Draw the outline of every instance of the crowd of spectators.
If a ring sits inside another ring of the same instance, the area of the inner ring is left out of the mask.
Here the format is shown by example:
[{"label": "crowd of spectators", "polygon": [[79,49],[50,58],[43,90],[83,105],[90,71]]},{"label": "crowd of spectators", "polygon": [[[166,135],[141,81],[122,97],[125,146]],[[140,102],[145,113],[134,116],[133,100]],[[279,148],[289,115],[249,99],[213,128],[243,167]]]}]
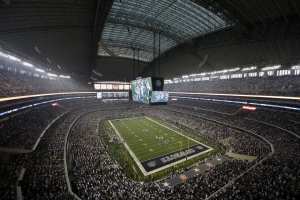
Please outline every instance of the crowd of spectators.
[{"label": "crowd of spectators", "polygon": [[[300,117],[298,113],[286,112],[283,116],[282,112],[271,111],[267,110],[256,113],[250,113],[251,118],[245,117],[241,117],[237,114],[236,116],[228,117],[228,115],[223,115],[223,118],[220,113],[216,113],[201,111],[194,111],[191,109],[184,112],[187,114],[193,113],[203,115],[204,114],[206,118],[218,120],[221,120],[229,125],[243,128],[244,129],[255,133],[263,137],[273,145],[274,151],[272,155],[267,157],[261,164],[251,170],[235,182],[231,187],[227,188],[226,192],[216,195],[216,199],[295,199],[299,194],[299,180],[298,178],[300,174],[299,166],[300,162],[300,143],[299,138],[288,132],[280,128],[285,126],[286,119],[287,120],[299,121]],[[297,129],[300,127],[295,122],[292,129]],[[277,119],[275,124],[271,124],[275,122],[275,121],[266,121],[269,119]],[[263,118],[269,125],[259,121]],[[295,135],[299,135],[299,132],[295,132]],[[178,107],[173,109],[178,111]]]},{"label": "crowd of spectators", "polygon": [[[12,70],[0,69],[0,97],[8,97],[26,95],[38,94],[47,93],[66,92],[71,91],[85,91],[89,90],[86,83],[86,86],[77,82],[72,79],[66,79],[57,77],[52,80],[48,78],[37,77],[31,74],[23,74],[16,70],[10,69]],[[1,66],[1,59],[0,64]]]},{"label": "crowd of spectators", "polygon": [[284,76],[280,77],[256,77],[239,79],[221,80],[213,80],[190,82],[184,82],[168,84],[165,84],[165,90],[175,92],[197,92],[212,93],[216,93],[245,94],[249,94],[272,95],[285,95],[298,96],[300,93],[300,78],[297,76]]},{"label": "crowd of spectators", "polygon": [[64,174],[64,146],[65,132],[76,117],[80,112],[73,112],[66,115],[60,119],[49,129],[48,134],[45,134],[44,139],[40,143],[36,151],[28,156],[24,165],[26,172],[23,180],[21,184],[24,199],[68,199],[68,193],[66,180]]},{"label": "crowd of spectators", "polygon": [[17,163],[15,162],[16,158],[12,159],[9,158],[9,156],[3,155],[1,155],[0,158],[0,199],[11,200],[16,199],[16,182],[18,174],[18,173],[20,170],[20,163]]},{"label": "crowd of spectators", "polygon": [[[66,106],[70,111],[50,127],[35,152],[17,158],[18,164],[10,168],[14,171],[21,166],[27,169],[24,178],[21,183],[24,199],[73,199],[67,188],[67,181],[65,173],[64,156],[65,141],[67,141],[66,158],[69,179],[72,191],[82,199],[204,199],[211,196],[212,199],[295,199],[299,195],[300,155],[300,142],[298,138],[278,128],[259,122],[262,118],[258,118],[254,113],[241,118],[238,112],[233,115],[228,115],[229,108],[225,105],[221,106],[204,104],[208,111],[200,109],[195,109],[196,105],[190,106],[180,106],[173,104],[158,107],[138,106],[126,103],[101,103],[94,100],[86,100],[86,102],[70,103]],[[129,179],[126,175],[124,167],[110,156],[108,152],[108,144],[103,139],[105,135],[105,127],[101,126],[100,120],[140,115],[144,114],[159,118],[169,124],[181,128],[194,129],[192,133],[225,146],[228,151],[258,157],[255,161],[236,160],[225,156],[223,162],[192,178],[188,179],[186,183],[167,188],[163,184],[164,180],[153,182],[140,182]],[[0,187],[9,191],[5,193],[0,192],[0,198],[14,195],[12,183],[3,186],[3,181],[0,181]],[[284,117],[288,120],[299,121],[299,114],[285,113]],[[285,123],[283,119],[280,124],[281,114],[272,113],[272,118],[278,118],[276,125],[281,127]],[[0,163],[1,176],[9,169]],[[67,133],[72,124],[80,116],[81,116],[72,127],[66,140]],[[266,139],[269,143],[251,134],[256,134]],[[273,123],[270,119],[263,116],[263,120]],[[259,114],[268,115],[267,110]],[[223,191],[218,190],[226,185]],[[212,111],[217,108],[217,113]],[[18,174],[10,171],[11,174]],[[236,178],[242,174],[241,178]]]},{"label": "crowd of spectators", "polygon": [[[68,199],[69,195],[66,189],[66,185],[64,173],[63,153],[64,151],[64,141],[67,129],[77,116],[82,112],[98,105],[99,101],[95,99],[82,99],[78,100],[72,100],[64,102],[60,102],[57,106],[46,105],[28,109],[23,112],[12,115],[7,119],[2,119],[1,123],[7,124],[1,128],[1,142],[3,142],[0,147],[7,150],[1,151],[0,162],[0,199],[16,199],[17,195],[17,186],[21,186],[24,199]],[[67,113],[57,120],[45,133],[37,147],[33,152],[25,154],[15,154],[5,152],[12,148],[27,148],[31,149],[33,144],[35,144],[42,131],[53,118],[63,112]],[[20,175],[22,167],[26,170],[23,180],[17,185],[17,180]],[[7,120],[15,120],[15,124],[13,125]],[[7,123],[11,124],[8,127]],[[9,137],[4,136],[9,134]]]},{"label": "crowd of spectators", "polygon": [[[193,129],[202,137],[218,142],[227,147],[227,151],[252,156],[262,157],[268,153],[270,149],[266,144],[256,137],[252,135],[229,127],[223,124],[221,124],[201,118],[197,117],[192,117],[181,112],[157,111],[148,113],[149,115],[153,115],[162,119],[164,119],[170,122],[174,122],[177,127],[187,126]],[[194,112],[197,112],[194,107],[193,108]],[[178,111],[178,107],[175,109]]]},{"label": "crowd of spectators", "polygon": [[[109,155],[107,145],[102,140],[104,132],[103,127],[98,127],[100,121],[107,118],[112,118],[121,116],[125,117],[128,112],[124,111],[119,111],[113,112],[99,112],[88,115],[81,119],[69,136],[69,151],[68,151],[72,184],[75,193],[79,195],[82,199],[109,199],[107,198],[117,199],[200,199],[208,196],[223,186],[229,181],[240,174],[253,164],[249,162],[229,159],[224,161],[221,165],[218,165],[207,172],[191,179],[187,183],[170,188],[164,188],[162,182],[148,183],[136,182],[127,178],[123,168],[114,160]],[[130,112],[131,115],[137,112],[157,117],[179,126],[183,124],[201,130],[205,130],[201,136],[206,136],[213,140],[221,140],[229,137],[234,139],[228,144],[238,153],[244,153],[250,155],[264,156],[271,150],[263,142],[254,137],[239,132],[216,123],[186,116],[163,110],[150,109],[142,107]],[[242,140],[248,140],[241,144],[237,144]],[[100,131],[98,135],[95,130]]]},{"label": "crowd of spectators", "polygon": [[[106,118],[116,117],[122,115],[122,112],[118,111],[114,113],[110,112],[99,112],[88,115],[81,119],[79,123],[74,128],[69,137],[69,147],[68,152],[69,158],[71,179],[74,192],[79,195],[82,199],[125,199],[191,199],[202,198],[217,190],[217,189],[225,184],[233,177],[237,175],[247,168],[250,164],[243,161],[227,160],[221,165],[214,168],[207,173],[198,177],[189,180],[187,184],[177,186],[173,188],[164,188],[162,182],[148,183],[134,181],[127,178],[123,168],[115,161],[110,157],[107,151],[107,144],[103,143],[101,138],[105,137],[102,127],[98,127],[100,121]],[[99,136],[95,130],[99,130]],[[127,115],[123,111],[123,116]]]},{"label": "crowd of spectators", "polygon": [[[286,129],[295,133],[300,133],[300,120],[298,115],[290,112],[289,113],[281,111],[275,111],[269,110],[267,113],[259,110],[256,111],[258,112],[250,113],[247,116],[247,118],[258,120],[262,122],[270,123],[275,125],[280,124],[280,127]],[[279,119],[278,115],[282,116]]]},{"label": "crowd of spectators", "polygon": [[58,106],[45,105],[45,106],[36,107],[31,109],[26,110],[22,112],[22,111],[14,115],[7,118],[1,120],[0,123],[1,134],[0,135],[0,147],[11,148],[24,149],[31,150],[36,141],[48,124],[64,112],[64,109]]}]

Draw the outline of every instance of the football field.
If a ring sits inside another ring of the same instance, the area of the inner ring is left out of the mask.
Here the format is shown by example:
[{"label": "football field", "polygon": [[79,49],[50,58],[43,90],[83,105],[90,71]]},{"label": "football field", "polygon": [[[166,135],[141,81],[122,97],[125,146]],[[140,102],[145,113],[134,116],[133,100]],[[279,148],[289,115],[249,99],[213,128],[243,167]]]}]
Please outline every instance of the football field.
[{"label": "football field", "polygon": [[145,175],[168,167],[173,164],[183,161],[189,157],[195,157],[195,154],[203,154],[213,149],[190,137],[184,135],[176,130],[173,129],[168,126],[148,117],[136,117],[134,118],[127,118],[111,120],[109,121],[114,130],[119,136],[132,157]]}]

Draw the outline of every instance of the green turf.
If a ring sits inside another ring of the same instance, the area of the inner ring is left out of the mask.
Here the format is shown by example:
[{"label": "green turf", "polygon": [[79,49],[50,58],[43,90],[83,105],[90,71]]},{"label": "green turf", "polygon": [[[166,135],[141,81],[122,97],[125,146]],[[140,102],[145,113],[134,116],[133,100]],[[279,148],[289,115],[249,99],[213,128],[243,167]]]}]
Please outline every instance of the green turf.
[{"label": "green turf", "polygon": [[140,117],[138,118],[130,118],[114,120],[111,121],[121,135],[124,139],[127,144],[136,156],[141,162],[155,158],[164,155],[184,149],[188,148],[197,144],[196,142],[169,129],[160,124],[156,123],[145,117]]}]

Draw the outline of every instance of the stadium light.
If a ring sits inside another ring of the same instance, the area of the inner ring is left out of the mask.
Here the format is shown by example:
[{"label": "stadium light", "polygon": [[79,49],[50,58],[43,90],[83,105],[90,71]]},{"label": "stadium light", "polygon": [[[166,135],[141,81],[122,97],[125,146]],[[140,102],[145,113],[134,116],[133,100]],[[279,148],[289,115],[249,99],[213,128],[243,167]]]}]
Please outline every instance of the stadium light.
[{"label": "stadium light", "polygon": [[31,67],[30,68],[34,67],[34,65],[30,63],[23,61],[25,62],[22,62],[23,65],[27,67]]},{"label": "stadium light", "polygon": [[71,77],[72,76],[60,75],[58,76],[61,78],[70,79]]},{"label": "stadium light", "polygon": [[43,73],[46,71],[44,70],[39,68],[35,68],[35,71]]},{"label": "stadium light", "polygon": [[226,71],[231,72],[239,71],[241,69],[237,67],[238,68],[233,68]]},{"label": "stadium light", "polygon": [[173,81],[169,79],[170,80],[165,80],[164,83],[167,84],[172,84],[173,82]]},{"label": "stadium light", "polygon": [[294,65],[296,66],[292,66],[291,69],[294,70],[300,70],[300,65]]},{"label": "stadium light", "polygon": [[59,105],[56,101],[55,103],[50,104],[54,107],[58,106]]},{"label": "stadium light", "polygon": [[58,77],[58,75],[52,73],[48,73],[46,74],[50,77]]},{"label": "stadium light", "polygon": [[14,56],[10,55],[8,55],[7,58],[9,58],[9,59],[17,62],[21,62],[21,59],[18,58]]},{"label": "stadium light", "polygon": [[8,56],[8,54],[1,52],[0,51],[0,56],[5,57],[7,58]]},{"label": "stadium light", "polygon": [[256,109],[257,108],[253,106],[249,106],[246,105],[242,106],[243,111],[244,110],[255,111]]},{"label": "stadium light", "polygon": [[253,67],[247,67],[242,69],[241,71],[249,71],[256,70],[258,68],[255,66],[251,66]]},{"label": "stadium light", "polygon": [[274,66],[268,66],[261,69],[263,71],[276,70],[281,68],[281,65],[276,65]]}]

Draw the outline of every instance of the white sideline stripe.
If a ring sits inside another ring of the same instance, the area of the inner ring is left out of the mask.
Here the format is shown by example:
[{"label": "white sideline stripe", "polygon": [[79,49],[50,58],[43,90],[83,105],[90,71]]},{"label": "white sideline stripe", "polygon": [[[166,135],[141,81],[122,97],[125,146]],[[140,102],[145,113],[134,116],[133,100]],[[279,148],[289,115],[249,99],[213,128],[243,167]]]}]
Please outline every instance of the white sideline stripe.
[{"label": "white sideline stripe", "polygon": [[183,162],[194,158],[207,153],[211,151],[212,151],[212,149],[208,149],[202,152],[197,153],[199,154],[195,154],[186,158],[185,157],[179,160],[163,166],[154,170],[153,170],[149,172],[148,173],[148,174],[152,174],[168,168],[172,166],[176,165]]},{"label": "white sideline stripe", "polygon": [[138,166],[144,175],[145,176],[149,175],[148,174],[145,170],[141,163],[134,153],[127,144],[124,139],[121,135],[117,129],[111,121],[110,119],[109,122],[112,127],[116,133],[123,142],[124,145],[127,150]]},{"label": "white sideline stripe", "polygon": [[168,92],[171,94],[179,94],[196,95],[200,95],[217,96],[223,96],[240,97],[245,97],[262,98],[277,99],[294,100],[300,100],[300,97],[283,96],[279,96],[263,95],[258,95],[240,94],[235,94],[217,93],[203,93],[185,92]]},{"label": "white sideline stripe", "polygon": [[[124,139],[121,135],[117,129],[113,124],[111,120],[108,121],[116,133],[120,138],[122,140],[125,147],[129,153],[140,169],[144,175],[145,176],[147,176],[165,169],[183,162],[187,160],[189,160],[199,156],[203,154],[205,154],[213,150],[214,149],[198,141],[194,140],[194,139],[184,135],[179,132],[172,129],[150,118],[146,117],[137,117],[140,118],[145,118],[157,124],[174,132],[191,140],[208,148],[207,150],[198,153],[193,155],[186,158],[185,157],[179,160],[163,166],[154,170],[147,172],[143,166],[142,165],[140,161],[136,156],[135,154],[130,148],[127,144]],[[129,119],[131,118],[127,118],[125,119]],[[122,119],[117,119],[120,120]]]}]

